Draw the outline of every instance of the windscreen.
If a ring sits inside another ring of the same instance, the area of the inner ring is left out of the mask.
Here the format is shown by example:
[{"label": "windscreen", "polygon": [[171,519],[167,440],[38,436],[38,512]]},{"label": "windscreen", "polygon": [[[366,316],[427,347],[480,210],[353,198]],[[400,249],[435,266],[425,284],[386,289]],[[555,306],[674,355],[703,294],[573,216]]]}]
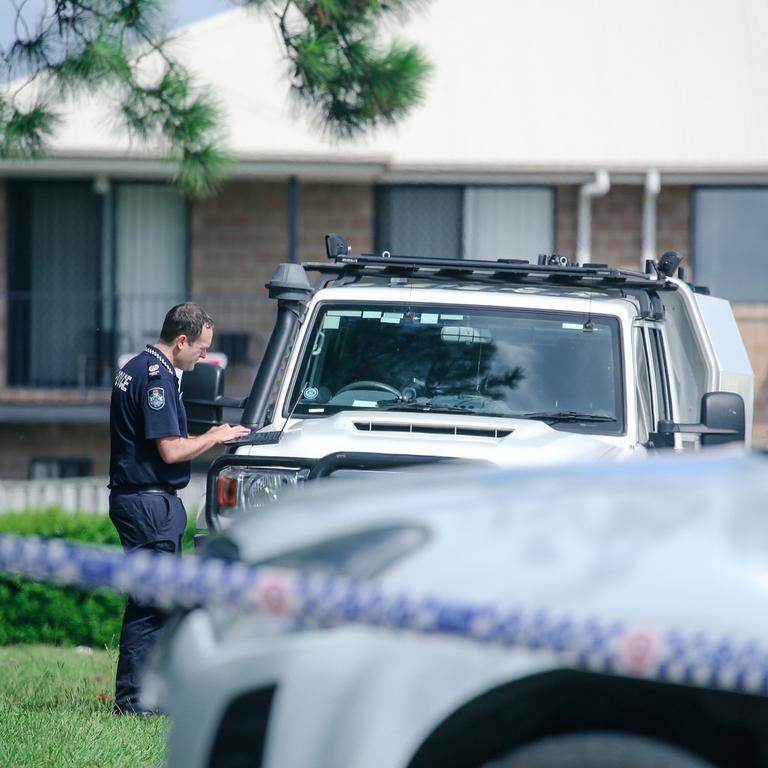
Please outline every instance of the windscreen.
[{"label": "windscreen", "polygon": [[549,421],[558,427],[612,433],[623,432],[623,404],[619,325],[615,318],[566,313],[487,308],[378,305],[323,305],[317,312],[288,407],[294,415],[323,417],[344,410],[366,410],[450,412],[499,417],[522,417]]}]

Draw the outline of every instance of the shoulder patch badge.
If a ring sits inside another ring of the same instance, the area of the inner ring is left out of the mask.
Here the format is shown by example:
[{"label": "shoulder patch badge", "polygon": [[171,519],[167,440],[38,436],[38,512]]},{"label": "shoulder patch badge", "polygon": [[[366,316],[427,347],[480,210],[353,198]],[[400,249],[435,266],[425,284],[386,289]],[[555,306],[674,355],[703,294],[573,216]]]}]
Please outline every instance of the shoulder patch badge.
[{"label": "shoulder patch badge", "polygon": [[155,379],[159,379],[161,376],[159,368],[161,367],[157,364],[149,364],[148,367],[148,378],[151,380]]},{"label": "shoulder patch badge", "polygon": [[165,404],[165,393],[163,387],[154,387],[149,389],[147,394],[149,407],[154,410],[159,410],[163,408]]}]

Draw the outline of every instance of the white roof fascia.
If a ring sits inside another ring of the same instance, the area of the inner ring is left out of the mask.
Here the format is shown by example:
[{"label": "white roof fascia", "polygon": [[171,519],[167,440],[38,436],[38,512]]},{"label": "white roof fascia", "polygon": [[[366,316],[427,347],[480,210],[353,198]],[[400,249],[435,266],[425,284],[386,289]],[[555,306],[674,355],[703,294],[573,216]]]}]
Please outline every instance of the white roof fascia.
[{"label": "white roof fascia", "polygon": [[[539,186],[581,185],[594,177],[594,170],[557,171],[548,169],[512,171],[444,170],[391,170],[386,162],[341,162],[281,159],[252,159],[235,161],[227,180],[282,180],[295,176],[301,181],[339,183],[344,182],[427,185],[440,184],[472,185]],[[102,175],[117,179],[157,179],[170,181],[177,172],[177,165],[171,161],[148,158],[126,157],[49,156],[34,160],[0,160],[0,177],[31,178],[78,178]],[[677,185],[704,186],[768,186],[768,168],[752,171],[673,171],[660,173],[662,186]],[[644,185],[647,172],[609,171],[614,185]]]},{"label": "white roof fascia", "polygon": [[95,175],[106,175],[115,178],[171,179],[177,171],[177,165],[170,161],[133,158],[121,158],[53,157],[49,156],[34,160],[8,160],[0,161],[0,176],[24,178],[45,177],[79,177]]},{"label": "white roof fascia", "polygon": [[[10,160],[0,161],[0,176],[27,177],[78,177],[94,175],[105,175],[114,178],[172,179],[179,168],[173,161],[145,158],[75,157],[49,156],[34,160]],[[383,164],[374,162],[351,162],[305,161],[265,159],[263,160],[236,160],[227,179],[255,179],[266,180],[283,179],[296,176],[305,181],[370,181],[382,175]]]}]

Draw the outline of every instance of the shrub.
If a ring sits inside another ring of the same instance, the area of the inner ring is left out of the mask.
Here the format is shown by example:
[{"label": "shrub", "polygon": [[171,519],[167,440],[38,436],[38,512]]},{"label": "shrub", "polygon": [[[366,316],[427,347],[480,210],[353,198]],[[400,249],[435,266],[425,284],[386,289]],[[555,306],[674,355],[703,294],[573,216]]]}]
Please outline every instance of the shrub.
[{"label": "shrub", "polygon": [[[0,574],[0,645],[19,643],[37,643],[117,647],[125,598],[100,590],[91,592],[33,582],[14,576]],[[0,533],[57,538],[94,544],[119,546],[119,538],[108,516],[66,512],[54,508],[0,515]],[[185,532],[185,548],[190,546],[193,529],[193,522]]]},{"label": "shrub", "polygon": [[117,532],[108,516],[67,512],[57,508],[8,513],[0,516],[0,533],[11,533],[27,536],[39,536],[49,538],[59,538],[96,544],[120,546]]}]

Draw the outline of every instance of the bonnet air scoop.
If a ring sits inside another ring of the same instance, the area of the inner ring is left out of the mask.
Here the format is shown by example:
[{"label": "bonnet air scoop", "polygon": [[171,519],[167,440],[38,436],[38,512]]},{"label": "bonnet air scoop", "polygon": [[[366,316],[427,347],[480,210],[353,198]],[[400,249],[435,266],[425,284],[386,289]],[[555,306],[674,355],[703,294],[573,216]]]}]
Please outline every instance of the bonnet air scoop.
[{"label": "bonnet air scoop", "polygon": [[407,422],[394,422],[386,421],[378,422],[371,420],[358,420],[353,422],[354,427],[359,431],[368,432],[380,432],[411,433],[478,437],[492,439],[501,439],[511,434],[514,430],[510,428],[503,428],[468,426],[458,426],[446,424],[430,424]]}]

